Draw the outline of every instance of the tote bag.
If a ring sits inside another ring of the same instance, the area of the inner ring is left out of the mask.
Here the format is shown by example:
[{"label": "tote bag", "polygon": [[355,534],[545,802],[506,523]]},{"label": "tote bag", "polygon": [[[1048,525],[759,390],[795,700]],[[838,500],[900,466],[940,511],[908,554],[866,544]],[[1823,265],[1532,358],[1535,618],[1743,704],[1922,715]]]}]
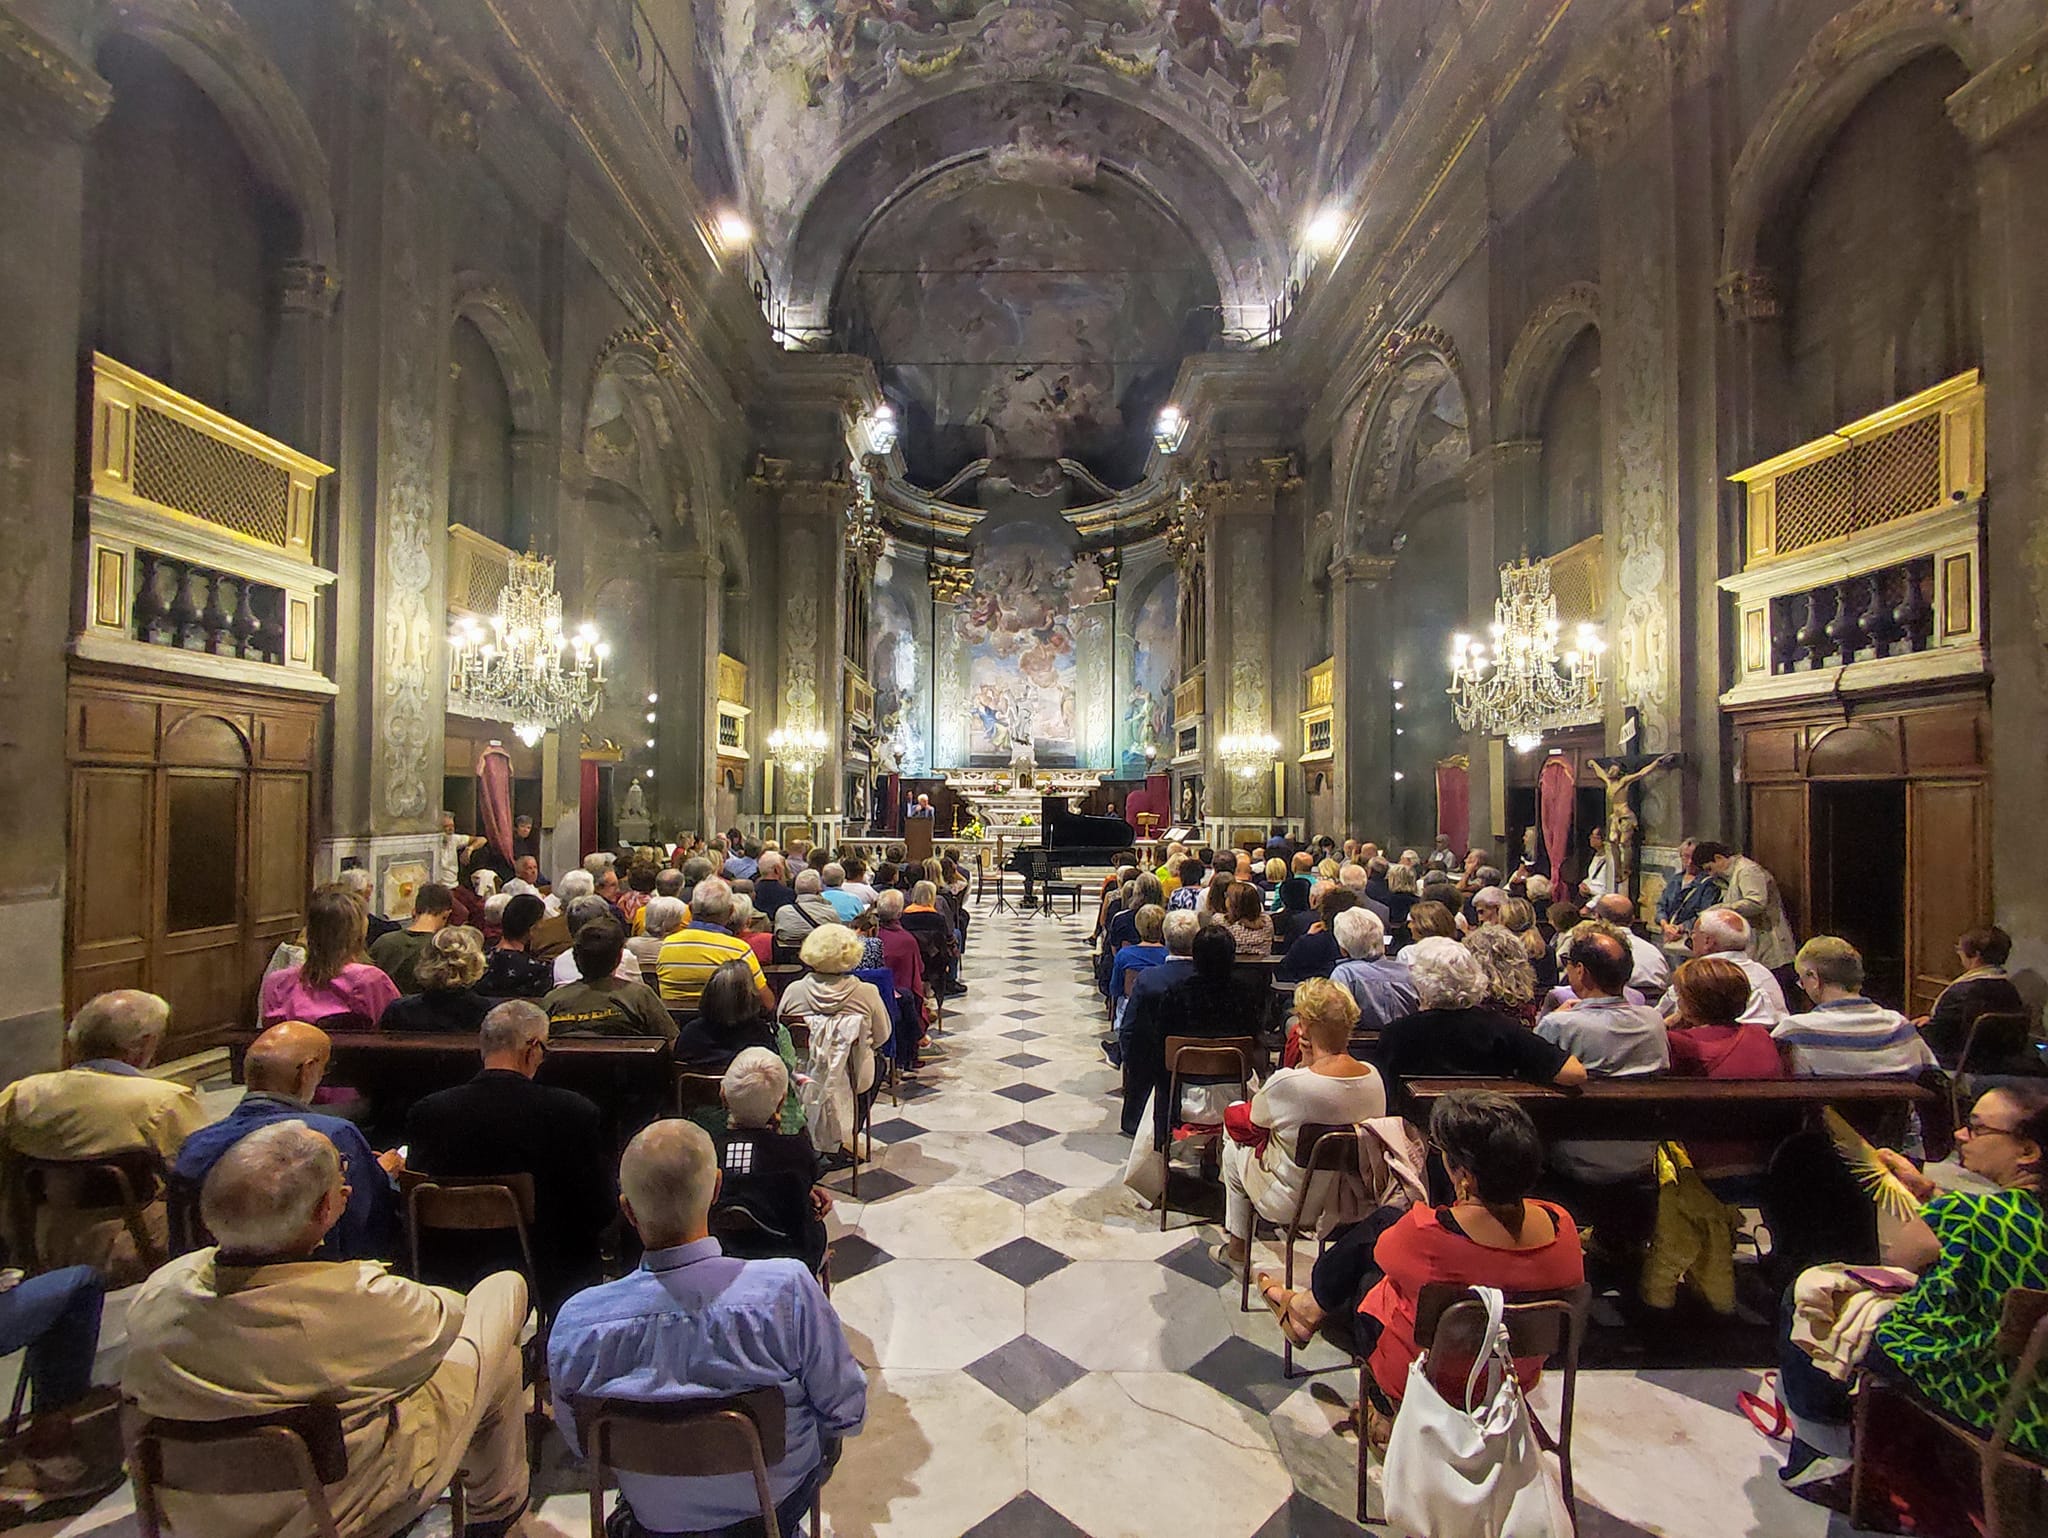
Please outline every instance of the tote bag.
[{"label": "tote bag", "polygon": [[1465,1385],[1462,1405],[1447,1401],[1428,1378],[1425,1355],[1413,1364],[1385,1457],[1383,1489],[1387,1524],[1404,1538],[1570,1538],[1574,1528],[1532,1429],[1529,1413],[1513,1369],[1499,1289],[1475,1287],[1488,1312],[1486,1333]]}]

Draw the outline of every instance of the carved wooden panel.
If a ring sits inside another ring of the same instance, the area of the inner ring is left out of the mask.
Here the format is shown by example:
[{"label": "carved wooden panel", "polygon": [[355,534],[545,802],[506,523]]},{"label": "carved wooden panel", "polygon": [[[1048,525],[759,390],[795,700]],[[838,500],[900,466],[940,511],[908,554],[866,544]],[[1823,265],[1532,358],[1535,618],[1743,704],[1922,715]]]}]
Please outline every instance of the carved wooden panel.
[{"label": "carved wooden panel", "polygon": [[1988,768],[1987,722],[1981,709],[1915,712],[1902,718],[1905,740],[1906,767],[1909,774]]},{"label": "carved wooden panel", "polygon": [[1807,936],[1808,802],[1805,784],[1751,786],[1749,793],[1749,826],[1748,853],[1775,876],[1797,934]]},{"label": "carved wooden panel", "polygon": [[1816,732],[1807,758],[1806,773],[1809,778],[1889,779],[1903,776],[1905,767],[1896,718],[1886,718],[1873,723],[1853,723]]},{"label": "carved wooden panel", "polygon": [[250,845],[248,908],[251,923],[261,926],[283,921],[295,927],[302,922],[308,890],[307,852],[310,846],[309,783],[305,775],[262,773],[251,776],[249,817]]},{"label": "carved wooden panel", "polygon": [[155,761],[157,745],[158,706],[150,700],[120,696],[75,694],[71,700],[69,749],[72,756],[106,762],[150,763]]},{"label": "carved wooden panel", "polygon": [[1953,949],[1956,937],[1972,925],[1991,921],[1992,913],[1988,785],[1983,780],[1913,781],[1908,786],[1907,930],[1909,1014],[1928,1010],[1944,985],[1960,971]]},{"label": "carved wooden panel", "polygon": [[151,914],[149,873],[153,867],[154,771],[111,767],[76,770],[72,776],[70,825],[73,848],[93,850],[93,858],[72,861],[69,886],[71,972],[67,1014],[92,995],[110,988],[143,985]]},{"label": "carved wooden panel", "polygon": [[1745,734],[1741,756],[1744,776],[1750,780],[1792,776],[1798,773],[1800,745],[1803,733],[1793,728],[1756,728]]}]

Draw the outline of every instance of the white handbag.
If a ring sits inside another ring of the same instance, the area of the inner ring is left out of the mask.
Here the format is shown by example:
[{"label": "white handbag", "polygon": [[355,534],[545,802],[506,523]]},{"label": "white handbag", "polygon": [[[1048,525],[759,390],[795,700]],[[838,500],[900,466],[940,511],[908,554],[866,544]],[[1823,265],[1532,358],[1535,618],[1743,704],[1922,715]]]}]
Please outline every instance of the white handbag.
[{"label": "white handbag", "polygon": [[1503,1318],[1503,1294],[1495,1288],[1472,1288],[1488,1309],[1487,1331],[1466,1382],[1463,1406],[1447,1402],[1428,1377],[1426,1355],[1413,1364],[1384,1460],[1383,1492],[1387,1524],[1404,1538],[1569,1538],[1574,1529],[1551,1468],[1541,1452],[1514,1368]]}]

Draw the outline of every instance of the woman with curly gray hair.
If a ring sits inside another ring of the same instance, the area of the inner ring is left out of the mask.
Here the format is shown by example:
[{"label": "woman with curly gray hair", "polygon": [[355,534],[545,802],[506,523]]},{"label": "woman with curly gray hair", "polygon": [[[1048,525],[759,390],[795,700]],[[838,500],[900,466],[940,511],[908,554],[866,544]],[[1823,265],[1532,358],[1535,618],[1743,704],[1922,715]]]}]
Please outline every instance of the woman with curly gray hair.
[{"label": "woman with curly gray hair", "polygon": [[1494,1077],[1571,1086],[1584,1082],[1586,1070],[1576,1057],[1547,1042],[1519,1023],[1485,1005],[1490,979],[1479,959],[1456,940],[1432,938],[1421,941],[1407,953],[1419,1009],[1385,1027],[1372,1059],[1392,1088],[1414,1077]]},{"label": "woman with curly gray hair", "polygon": [[1484,1005],[1514,1019],[1526,1027],[1534,1027],[1538,1014],[1537,978],[1520,937],[1501,924],[1485,924],[1472,931],[1462,943],[1479,962],[1488,979]]}]

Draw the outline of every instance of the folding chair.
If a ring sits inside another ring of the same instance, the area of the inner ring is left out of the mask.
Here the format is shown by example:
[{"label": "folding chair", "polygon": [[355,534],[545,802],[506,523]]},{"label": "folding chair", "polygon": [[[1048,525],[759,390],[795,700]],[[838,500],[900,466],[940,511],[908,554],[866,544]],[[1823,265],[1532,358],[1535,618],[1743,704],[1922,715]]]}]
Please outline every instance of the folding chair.
[{"label": "folding chair", "polygon": [[676,1115],[690,1119],[696,1110],[722,1107],[722,1074],[702,1073],[678,1066],[674,1074]]},{"label": "folding chair", "polygon": [[[1252,1037],[1194,1038],[1169,1036],[1164,1045],[1170,1125],[1179,1126],[1182,1074],[1194,1078],[1219,1078],[1234,1074],[1240,1089],[1248,1093],[1258,1046]],[[1167,1149],[1168,1175],[1160,1196],[1160,1231],[1166,1231],[1170,1203],[1172,1142]],[[1202,1124],[1188,1142],[1198,1137],[1214,1143],[1224,1135],[1220,1124]]]},{"label": "folding chair", "polygon": [[2035,1521],[2041,1513],[2040,1482],[2048,1472],[2048,1462],[2011,1447],[2011,1435],[2019,1416],[2039,1382],[2048,1380],[2048,1290],[2014,1289],[2005,1294],[1996,1349],[2001,1359],[2013,1364],[2010,1383],[1989,1436],[1940,1413],[1916,1395],[1905,1392],[1866,1371],[1860,1374],[1855,1403],[1849,1521],[1861,1529],[1876,1526],[1871,1497],[1867,1443],[1869,1419],[1879,1401],[1903,1405],[1951,1436],[1971,1445],[1978,1455],[1986,1538],[2014,1538],[2041,1530],[2020,1513],[2020,1520],[2009,1524],[2003,1490],[2013,1475],[2031,1475],[2035,1484]]},{"label": "folding chair", "polygon": [[166,1245],[151,1232],[148,1211],[165,1189],[166,1173],[160,1156],[152,1149],[129,1149],[85,1159],[59,1160],[20,1157],[17,1190],[21,1208],[18,1223],[31,1269],[38,1272],[53,1268],[41,1251],[38,1216],[43,1208],[86,1214],[115,1212],[134,1243],[138,1263],[151,1272],[169,1259]]},{"label": "folding chair", "polygon": [[[1557,1431],[1553,1434],[1531,1408],[1530,1423],[1540,1448],[1559,1458],[1562,1498],[1576,1531],[1577,1515],[1571,1456],[1571,1443],[1580,1355],[1587,1324],[1592,1288],[1584,1284],[1562,1292],[1508,1293],[1502,1315],[1512,1357],[1558,1359],[1563,1381]],[[1440,1340],[1460,1353],[1455,1359],[1457,1381],[1435,1380],[1444,1394],[1459,1398],[1472,1356],[1480,1347],[1488,1310],[1467,1285],[1429,1282],[1418,1295],[1415,1340],[1424,1353],[1434,1352]],[[1384,1526],[1367,1516],[1369,1447],[1363,1406],[1370,1367],[1361,1363],[1356,1519],[1361,1525]]]},{"label": "folding chair", "polygon": [[[590,1538],[604,1538],[603,1491],[613,1471],[669,1478],[751,1474],[766,1538],[782,1538],[768,1472],[786,1453],[786,1404],[780,1388],[768,1387],[722,1398],[663,1403],[577,1396],[570,1406],[590,1471]],[[822,1485],[811,1506],[811,1532],[822,1532]]]},{"label": "folding chair", "polygon": [[[1290,1292],[1294,1290],[1295,1244],[1309,1220],[1312,1201],[1318,1214],[1331,1185],[1346,1170],[1357,1170],[1359,1157],[1359,1135],[1356,1126],[1306,1123],[1297,1134],[1293,1160],[1303,1171],[1302,1189],[1291,1216],[1282,1231],[1284,1286]],[[1241,1283],[1240,1312],[1250,1312],[1249,1293],[1252,1277],[1254,1231],[1245,1233],[1245,1258]],[[1283,1331],[1283,1376],[1290,1379],[1296,1376],[1293,1366],[1293,1343]],[[1257,1213],[1254,1207],[1251,1228],[1256,1231]],[[1317,1187],[1320,1174],[1330,1176]],[[1319,1256],[1325,1244],[1319,1239],[1317,1250]]]},{"label": "folding chair", "polygon": [[[348,1466],[339,1408],[325,1404],[300,1405],[263,1415],[211,1421],[144,1418],[131,1402],[124,1406],[124,1429],[141,1538],[163,1538],[160,1491],[173,1490],[198,1495],[232,1496],[297,1494],[303,1498],[318,1538],[343,1538],[324,1490],[346,1477]],[[458,1538],[466,1532],[466,1501],[459,1471],[449,1488],[452,1534]]]}]

